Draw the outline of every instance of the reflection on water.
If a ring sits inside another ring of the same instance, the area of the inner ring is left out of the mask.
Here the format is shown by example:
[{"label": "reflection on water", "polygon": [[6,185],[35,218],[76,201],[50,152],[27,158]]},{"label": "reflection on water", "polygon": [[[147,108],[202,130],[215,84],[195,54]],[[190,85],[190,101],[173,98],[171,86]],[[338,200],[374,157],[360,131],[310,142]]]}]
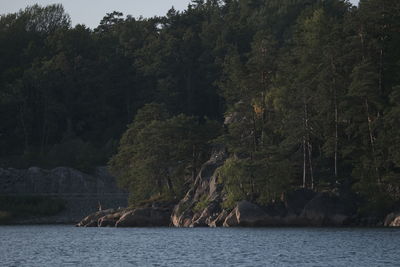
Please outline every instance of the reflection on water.
[{"label": "reflection on water", "polygon": [[344,266],[400,266],[400,229],[362,229],[266,228],[215,229],[207,228],[186,229],[170,228],[76,228],[72,226],[0,226],[0,266],[155,266]]}]

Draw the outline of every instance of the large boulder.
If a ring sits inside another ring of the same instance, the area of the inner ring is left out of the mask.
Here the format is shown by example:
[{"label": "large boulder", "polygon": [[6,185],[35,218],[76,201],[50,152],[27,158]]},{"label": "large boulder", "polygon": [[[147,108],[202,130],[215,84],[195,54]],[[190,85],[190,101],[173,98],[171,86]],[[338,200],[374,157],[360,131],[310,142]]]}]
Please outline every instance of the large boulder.
[{"label": "large boulder", "polygon": [[247,201],[242,201],[237,204],[237,206],[235,209],[237,221],[238,221],[238,225],[243,226],[261,226],[264,224],[267,217],[268,216],[264,210],[263,210],[258,206],[254,204]]},{"label": "large boulder", "polygon": [[224,221],[223,226],[224,227],[234,227],[238,226],[238,222],[236,214],[236,209],[234,209],[228,214]]},{"label": "large boulder", "polygon": [[274,226],[281,226],[285,223],[280,213],[276,210],[274,206],[271,206],[263,208],[257,205],[247,201],[240,201],[237,205],[233,211],[228,215],[223,224],[223,226],[228,227],[238,226],[249,227]]},{"label": "large boulder", "polygon": [[341,226],[345,225],[346,221],[349,220],[352,214],[351,213],[346,206],[346,203],[342,201],[339,197],[331,193],[323,192],[324,193],[319,193],[310,201],[306,205],[301,215],[305,222],[307,226]]},{"label": "large boulder", "polygon": [[316,193],[310,189],[302,188],[290,192],[285,195],[284,201],[287,211],[292,214],[299,215],[301,214],[308,202],[309,202],[315,197]]},{"label": "large boulder", "polygon": [[117,227],[147,227],[166,226],[170,226],[170,219],[171,211],[167,209],[161,209],[149,207],[143,208],[138,208],[128,212],[122,215],[115,225]]}]

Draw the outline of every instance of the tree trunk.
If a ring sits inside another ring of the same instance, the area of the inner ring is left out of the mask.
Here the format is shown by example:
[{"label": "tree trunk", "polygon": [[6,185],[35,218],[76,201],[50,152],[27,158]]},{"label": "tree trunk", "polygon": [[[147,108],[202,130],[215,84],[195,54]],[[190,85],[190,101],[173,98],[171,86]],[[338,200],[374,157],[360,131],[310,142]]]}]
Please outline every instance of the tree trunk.
[{"label": "tree trunk", "polygon": [[371,148],[372,156],[377,178],[379,185],[381,182],[381,180],[375,156],[375,138],[373,133],[372,124],[372,119],[370,115],[368,98],[366,96],[365,101],[366,113],[367,117],[368,125],[369,136]]},{"label": "tree trunk", "polygon": [[313,189],[314,185],[313,169],[312,164],[312,145],[310,139],[311,139],[310,134],[309,124],[308,111],[308,107],[306,102],[304,100],[304,126],[306,138],[306,147],[308,154],[308,161],[310,173],[311,185],[311,189]]},{"label": "tree trunk", "polygon": [[29,147],[29,143],[28,134],[25,121],[24,115],[24,111],[23,111],[25,104],[25,103],[20,107],[19,111],[20,119],[23,131],[24,137],[24,143],[25,147],[24,150],[27,151],[28,151]]},{"label": "tree trunk", "polygon": [[166,180],[168,189],[173,195],[174,193],[173,185],[172,181],[168,175],[166,175]]},{"label": "tree trunk", "polygon": [[303,135],[303,146],[302,144],[303,148],[303,188],[306,188],[306,142],[305,135]]},{"label": "tree trunk", "polygon": [[308,155],[309,165],[310,173],[311,185],[311,189],[314,189],[314,178],[313,173],[312,156],[312,145],[309,139],[310,139],[309,137],[307,143]]},{"label": "tree trunk", "polygon": [[335,130],[335,135],[334,154],[334,174],[337,179],[338,176],[338,150],[338,114],[337,95],[336,75],[336,67],[334,63],[333,56],[331,56],[331,64],[333,75],[333,97],[334,102]]},{"label": "tree trunk", "polygon": [[47,140],[47,127],[48,129],[47,122],[47,116],[48,108],[47,101],[45,98],[44,103],[43,121],[42,129],[41,142],[40,152],[43,156]]}]

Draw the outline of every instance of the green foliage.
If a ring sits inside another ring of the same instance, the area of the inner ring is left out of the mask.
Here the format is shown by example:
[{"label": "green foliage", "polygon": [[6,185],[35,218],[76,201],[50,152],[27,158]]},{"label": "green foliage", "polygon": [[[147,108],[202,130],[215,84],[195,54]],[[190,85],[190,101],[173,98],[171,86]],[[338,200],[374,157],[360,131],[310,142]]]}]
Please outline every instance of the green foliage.
[{"label": "green foliage", "polygon": [[253,201],[263,205],[279,199],[283,193],[290,189],[290,180],[293,174],[289,168],[290,164],[287,162],[281,162],[279,161],[275,163],[271,159],[270,161],[263,159],[258,160],[244,159],[236,159],[232,158],[227,160],[223,166],[218,169],[218,172],[224,185],[224,189],[226,192],[226,200],[223,206],[227,208],[233,208],[236,202],[243,200]]},{"label": "green foliage", "polygon": [[132,203],[139,202],[150,198],[157,194],[169,199],[177,199],[185,193],[185,175],[194,174],[204,160],[204,154],[207,150],[208,142],[218,134],[218,127],[214,122],[208,121],[201,123],[195,118],[181,114],[170,118],[163,106],[155,103],[144,106],[139,112],[121,140],[118,153],[110,161],[110,170],[117,176],[120,186],[127,188],[132,194],[130,199]]},{"label": "green foliage", "polygon": [[[194,1],[183,13],[172,9],[163,17],[138,19],[115,12],[107,14],[96,29],[92,30],[82,25],[71,26],[69,17],[60,5],[41,7],[37,5],[0,17],[0,162],[2,166],[26,167],[32,165],[50,167],[63,164],[89,171],[95,165],[104,164],[115,151],[115,141],[123,134],[118,151],[111,159],[110,166],[121,186],[130,190],[132,203],[159,197],[173,200],[180,197],[193,180],[201,164],[207,159],[210,141],[216,139],[227,147],[232,157],[220,170],[228,195],[227,206],[233,206],[236,200],[247,199],[264,204],[276,199],[288,188],[303,186],[315,189],[355,191],[376,207],[400,199],[400,147],[399,130],[400,38],[398,33],[400,2],[396,0],[363,0],[358,7],[352,7],[348,1],[334,0],[284,0],[254,1],[240,0],[236,1]],[[220,124],[224,115],[227,119],[222,133]],[[390,201],[384,200],[381,195],[387,195]]]},{"label": "green foliage", "polygon": [[210,203],[210,200],[209,200],[207,195],[203,195],[201,198],[196,204],[193,208],[193,211],[196,212],[201,212],[205,209],[207,208]]}]

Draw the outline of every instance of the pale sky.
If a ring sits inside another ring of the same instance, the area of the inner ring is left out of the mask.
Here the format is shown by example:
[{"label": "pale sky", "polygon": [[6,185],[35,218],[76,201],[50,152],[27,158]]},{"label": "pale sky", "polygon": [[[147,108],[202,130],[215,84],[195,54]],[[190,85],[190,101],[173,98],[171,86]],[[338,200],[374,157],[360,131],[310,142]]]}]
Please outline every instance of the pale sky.
[{"label": "pale sky", "polygon": [[[44,6],[49,4],[62,3],[66,11],[71,17],[73,25],[78,24],[85,24],[91,28],[95,28],[106,13],[109,13],[113,11],[119,11],[127,15],[131,15],[135,17],[143,16],[144,17],[151,17],[156,15],[160,16],[164,15],[173,5],[176,10],[185,10],[191,0],[0,0],[0,14],[13,13],[30,5],[37,4]],[[350,0],[353,4],[357,4],[359,0]]]}]

